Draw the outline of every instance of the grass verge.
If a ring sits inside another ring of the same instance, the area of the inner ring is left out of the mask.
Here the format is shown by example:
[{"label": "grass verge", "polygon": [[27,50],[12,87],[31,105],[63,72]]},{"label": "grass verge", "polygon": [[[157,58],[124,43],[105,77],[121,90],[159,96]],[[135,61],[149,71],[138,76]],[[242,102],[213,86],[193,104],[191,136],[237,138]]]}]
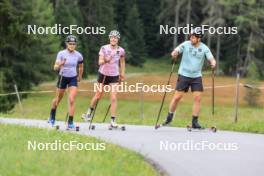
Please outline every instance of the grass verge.
[{"label": "grass verge", "polygon": [[91,137],[82,136],[77,134],[66,133],[50,130],[12,125],[0,124],[0,154],[1,158],[0,171],[1,171],[0,175],[7,176],[30,176],[36,175],[40,176],[53,175],[59,175],[68,176],[77,175],[102,176],[108,175],[117,176],[130,175],[128,176],[139,175],[157,175],[157,174],[152,166],[146,162],[142,156],[129,150],[107,143],[105,145],[105,150],[76,150],[68,151],[58,150],[54,151],[50,150],[28,150],[28,141],[35,141],[39,143],[48,143],[60,140],[61,144],[70,142],[71,141],[76,141],[83,144],[88,143],[94,146],[93,148],[98,149],[95,144],[104,143],[104,142]]}]

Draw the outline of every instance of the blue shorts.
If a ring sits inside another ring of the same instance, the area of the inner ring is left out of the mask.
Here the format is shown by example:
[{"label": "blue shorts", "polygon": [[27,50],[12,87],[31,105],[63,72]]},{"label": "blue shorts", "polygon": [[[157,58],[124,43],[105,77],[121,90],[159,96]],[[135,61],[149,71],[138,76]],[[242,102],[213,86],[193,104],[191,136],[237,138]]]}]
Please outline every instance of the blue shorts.
[{"label": "blue shorts", "polygon": [[73,77],[66,77],[59,75],[57,84],[57,88],[62,89],[67,89],[65,88],[73,86],[78,87],[78,85],[77,76]]}]

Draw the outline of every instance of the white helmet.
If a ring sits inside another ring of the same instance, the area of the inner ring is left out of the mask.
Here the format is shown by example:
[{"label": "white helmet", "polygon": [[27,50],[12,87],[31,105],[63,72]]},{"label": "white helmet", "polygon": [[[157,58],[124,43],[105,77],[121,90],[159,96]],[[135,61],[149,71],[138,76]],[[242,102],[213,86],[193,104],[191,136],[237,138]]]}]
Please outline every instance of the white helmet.
[{"label": "white helmet", "polygon": [[70,36],[67,36],[65,42],[75,42],[76,44],[77,40],[76,36],[72,35],[68,35]]},{"label": "white helmet", "polygon": [[120,33],[116,30],[112,30],[109,34],[109,38],[113,36],[118,38],[119,40],[120,38]]}]

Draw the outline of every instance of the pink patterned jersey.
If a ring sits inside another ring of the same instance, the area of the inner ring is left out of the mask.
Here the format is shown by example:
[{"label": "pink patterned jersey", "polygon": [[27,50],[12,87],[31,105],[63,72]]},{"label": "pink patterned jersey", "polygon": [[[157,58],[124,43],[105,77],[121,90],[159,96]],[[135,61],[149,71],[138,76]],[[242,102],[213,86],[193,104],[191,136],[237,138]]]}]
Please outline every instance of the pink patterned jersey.
[{"label": "pink patterned jersey", "polygon": [[125,50],[121,47],[119,46],[115,48],[112,48],[110,44],[102,46],[99,52],[99,56],[108,57],[112,58],[111,59],[110,62],[103,64],[99,67],[99,72],[104,75],[109,76],[118,76],[119,74],[119,61],[121,57],[125,57]]}]

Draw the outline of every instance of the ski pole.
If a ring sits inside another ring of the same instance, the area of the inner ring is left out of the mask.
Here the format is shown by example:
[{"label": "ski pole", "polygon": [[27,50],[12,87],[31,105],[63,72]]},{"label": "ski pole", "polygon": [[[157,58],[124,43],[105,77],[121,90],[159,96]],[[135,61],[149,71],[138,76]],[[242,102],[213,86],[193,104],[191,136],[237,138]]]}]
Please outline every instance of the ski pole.
[{"label": "ski pole", "polygon": [[215,73],[214,68],[212,68],[212,115],[214,115],[214,113],[215,109],[214,111],[215,105],[215,96],[214,93],[215,95],[214,88],[215,87],[214,84]]},{"label": "ski pole", "polygon": [[111,107],[111,104],[109,104],[107,111],[102,122],[103,123],[104,123],[108,114]]},{"label": "ski pole", "polygon": [[[159,111],[155,125],[155,129],[160,118],[160,116],[163,106],[166,95],[167,92],[165,91],[163,95],[162,101]],[[170,80],[173,72],[176,61],[176,59],[174,59],[173,63],[169,77],[167,84],[168,86],[170,84]]]}]

